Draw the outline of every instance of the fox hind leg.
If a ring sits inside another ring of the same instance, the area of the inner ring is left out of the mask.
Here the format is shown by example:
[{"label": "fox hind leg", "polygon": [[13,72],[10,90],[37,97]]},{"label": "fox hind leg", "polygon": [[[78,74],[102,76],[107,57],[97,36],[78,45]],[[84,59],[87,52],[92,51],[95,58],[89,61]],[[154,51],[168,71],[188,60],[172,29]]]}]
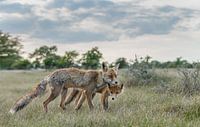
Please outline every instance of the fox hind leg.
[{"label": "fox hind leg", "polygon": [[88,91],[86,91],[85,94],[87,99],[88,105],[90,110],[93,110],[94,107],[92,101],[92,92]]},{"label": "fox hind leg", "polygon": [[51,92],[49,97],[43,102],[44,110],[46,112],[48,112],[48,104],[56,98],[59,94],[61,90],[61,87],[53,87],[55,88],[51,88]]},{"label": "fox hind leg", "polygon": [[79,90],[73,89],[69,96],[68,96],[66,100],[65,105],[69,104],[76,98],[79,93]]},{"label": "fox hind leg", "polygon": [[68,89],[66,88],[62,88],[61,95],[61,99],[60,106],[63,110],[67,109],[65,107],[65,101],[67,94]]}]

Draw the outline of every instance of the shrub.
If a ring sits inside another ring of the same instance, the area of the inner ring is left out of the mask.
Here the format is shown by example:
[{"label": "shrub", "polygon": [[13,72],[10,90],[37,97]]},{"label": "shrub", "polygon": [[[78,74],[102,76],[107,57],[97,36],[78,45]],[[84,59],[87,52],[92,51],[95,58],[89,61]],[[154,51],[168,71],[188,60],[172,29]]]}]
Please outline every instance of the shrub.
[{"label": "shrub", "polygon": [[199,119],[200,117],[200,107],[199,103],[195,103],[191,105],[184,111],[184,116],[186,120],[190,120]]},{"label": "shrub", "polygon": [[120,78],[126,85],[127,86],[133,86],[150,85],[165,84],[169,81],[169,77],[168,77],[165,75],[159,75],[156,71],[156,69],[152,68],[150,65],[149,61],[149,57],[145,57],[144,59],[142,58],[141,57],[139,61],[137,58],[136,58],[132,65],[126,70],[123,70],[121,73],[121,78]]},{"label": "shrub", "polygon": [[200,91],[200,68],[198,67],[194,69],[179,69],[178,72],[180,73],[178,73],[180,77],[180,80],[178,86],[180,90],[180,92],[184,94],[185,95],[192,95],[196,93],[199,93]]},{"label": "shrub", "polygon": [[23,59],[21,60],[19,60],[12,64],[11,67],[13,69],[30,69],[32,66],[29,60]]}]

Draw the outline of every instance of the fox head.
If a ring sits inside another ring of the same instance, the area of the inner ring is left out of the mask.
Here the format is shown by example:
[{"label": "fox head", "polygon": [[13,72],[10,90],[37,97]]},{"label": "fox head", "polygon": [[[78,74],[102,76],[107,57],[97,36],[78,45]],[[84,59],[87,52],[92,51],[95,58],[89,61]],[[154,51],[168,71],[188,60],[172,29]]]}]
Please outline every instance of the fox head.
[{"label": "fox head", "polygon": [[107,64],[104,62],[102,64],[103,80],[104,82],[111,85],[112,84],[118,84],[117,77],[118,70],[119,66],[119,64],[118,64],[114,67],[113,68],[109,68]]},{"label": "fox head", "polygon": [[109,95],[110,95],[112,100],[116,100],[115,99],[117,96],[118,95],[122,92],[123,88],[123,84],[119,85],[110,85],[112,86],[108,85],[109,91]]}]

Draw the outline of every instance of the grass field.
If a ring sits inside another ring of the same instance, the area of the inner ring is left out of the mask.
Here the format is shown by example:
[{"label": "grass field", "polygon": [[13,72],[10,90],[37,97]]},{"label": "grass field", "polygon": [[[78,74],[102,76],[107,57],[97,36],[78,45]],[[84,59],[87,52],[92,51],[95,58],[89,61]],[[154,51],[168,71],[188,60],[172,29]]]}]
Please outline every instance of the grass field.
[{"label": "grass field", "polygon": [[94,102],[95,108],[93,111],[89,111],[88,106],[85,104],[79,111],[75,111],[73,103],[69,105],[65,111],[63,111],[58,107],[60,99],[59,97],[49,105],[49,112],[44,114],[43,110],[42,103],[49,93],[48,93],[43,97],[36,99],[29,105],[23,110],[19,112],[14,115],[9,114],[8,112],[11,107],[18,98],[26,93],[31,90],[34,85],[41,80],[41,79],[50,72],[36,71],[0,71],[0,127],[50,127],[73,126],[99,126],[106,127],[104,126],[115,127],[119,126],[148,127],[200,127],[200,96],[196,95],[189,97],[174,93],[157,93],[152,89],[156,87],[154,85],[148,86],[125,87],[124,91],[115,101],[109,100],[109,108],[108,112],[103,112],[100,107],[99,96],[96,96]]}]

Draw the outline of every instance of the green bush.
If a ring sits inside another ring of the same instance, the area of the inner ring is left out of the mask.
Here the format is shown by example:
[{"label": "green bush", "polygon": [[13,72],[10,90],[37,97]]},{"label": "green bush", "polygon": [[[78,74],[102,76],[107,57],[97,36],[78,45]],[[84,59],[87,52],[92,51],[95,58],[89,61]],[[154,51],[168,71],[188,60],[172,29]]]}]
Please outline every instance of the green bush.
[{"label": "green bush", "polygon": [[28,69],[32,68],[31,62],[29,60],[23,59],[24,60],[19,60],[12,64],[11,67],[13,69]]}]

